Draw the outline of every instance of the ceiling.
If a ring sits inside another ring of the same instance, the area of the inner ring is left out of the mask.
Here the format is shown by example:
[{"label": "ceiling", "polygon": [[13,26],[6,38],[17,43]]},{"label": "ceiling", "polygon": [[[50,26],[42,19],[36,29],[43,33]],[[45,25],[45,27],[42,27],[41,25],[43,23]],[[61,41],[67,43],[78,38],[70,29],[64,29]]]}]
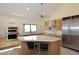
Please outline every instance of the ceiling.
[{"label": "ceiling", "polygon": [[[43,5],[42,7],[41,4],[39,3],[0,3],[0,17],[12,17],[25,19],[32,20],[41,20],[41,16],[40,18],[41,14],[41,6],[42,8],[43,7],[43,11],[45,16],[50,16],[52,13],[53,15],[53,13],[56,9],[57,8],[61,5],[60,4],[54,3],[44,3]],[[44,19],[48,17],[44,17],[43,19]]]}]

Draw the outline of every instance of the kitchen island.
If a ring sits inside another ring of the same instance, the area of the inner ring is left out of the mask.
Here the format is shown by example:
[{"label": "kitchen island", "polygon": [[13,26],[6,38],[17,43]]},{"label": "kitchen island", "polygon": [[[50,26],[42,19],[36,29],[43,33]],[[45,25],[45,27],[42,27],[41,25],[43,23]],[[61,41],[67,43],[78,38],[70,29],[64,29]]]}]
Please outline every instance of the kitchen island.
[{"label": "kitchen island", "polygon": [[[61,42],[61,38],[53,37],[55,36],[45,35],[33,35],[29,36],[22,36],[17,38],[19,39],[21,43],[21,47],[19,52],[20,52],[21,55],[32,55],[30,54],[34,55],[32,54],[40,55],[45,53],[47,55],[59,55],[60,53]],[[31,43],[31,45],[29,44]],[[29,46],[30,45],[30,48]]]}]

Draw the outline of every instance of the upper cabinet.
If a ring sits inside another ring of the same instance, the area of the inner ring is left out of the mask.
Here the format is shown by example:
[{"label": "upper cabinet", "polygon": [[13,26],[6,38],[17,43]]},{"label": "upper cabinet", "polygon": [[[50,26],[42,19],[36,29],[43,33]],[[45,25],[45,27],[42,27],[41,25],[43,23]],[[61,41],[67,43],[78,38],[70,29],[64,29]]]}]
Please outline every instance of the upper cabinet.
[{"label": "upper cabinet", "polygon": [[44,24],[45,29],[49,29],[49,20],[47,21],[45,21]]},{"label": "upper cabinet", "polygon": [[56,30],[62,30],[62,19],[56,19],[55,22],[55,26]]},{"label": "upper cabinet", "polygon": [[62,30],[62,19],[57,19],[55,20],[46,21],[45,20],[44,25],[46,29],[52,28],[51,29],[55,28],[57,30]]},{"label": "upper cabinet", "polygon": [[52,30],[54,28],[57,30],[62,30],[62,19],[57,19],[55,20],[48,20],[44,21],[44,25],[45,29],[51,30],[50,29]]}]

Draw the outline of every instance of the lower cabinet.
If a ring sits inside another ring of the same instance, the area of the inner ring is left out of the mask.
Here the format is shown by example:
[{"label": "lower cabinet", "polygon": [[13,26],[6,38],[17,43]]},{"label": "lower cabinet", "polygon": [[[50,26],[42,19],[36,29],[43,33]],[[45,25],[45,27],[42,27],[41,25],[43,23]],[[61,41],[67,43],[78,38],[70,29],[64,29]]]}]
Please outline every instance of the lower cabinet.
[{"label": "lower cabinet", "polygon": [[5,37],[0,37],[0,49],[3,49],[15,46],[19,46],[20,45],[20,41],[18,40],[8,41],[7,42]]},{"label": "lower cabinet", "polygon": [[48,43],[44,42],[46,43],[42,42],[27,42],[27,44],[29,51],[30,54],[48,54],[45,52],[48,52]]},{"label": "lower cabinet", "polygon": [[58,55],[60,52],[60,41],[54,42],[28,42],[22,41],[21,44],[21,55]]}]

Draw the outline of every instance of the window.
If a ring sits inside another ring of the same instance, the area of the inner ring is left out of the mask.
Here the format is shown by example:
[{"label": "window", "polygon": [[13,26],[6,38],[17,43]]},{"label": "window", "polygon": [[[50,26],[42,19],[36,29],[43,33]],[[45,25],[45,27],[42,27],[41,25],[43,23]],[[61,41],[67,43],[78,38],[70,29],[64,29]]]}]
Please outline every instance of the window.
[{"label": "window", "polygon": [[36,25],[32,24],[24,24],[24,32],[35,32],[36,30]]},{"label": "window", "polygon": [[36,31],[36,25],[31,25],[31,30],[32,32]]}]

